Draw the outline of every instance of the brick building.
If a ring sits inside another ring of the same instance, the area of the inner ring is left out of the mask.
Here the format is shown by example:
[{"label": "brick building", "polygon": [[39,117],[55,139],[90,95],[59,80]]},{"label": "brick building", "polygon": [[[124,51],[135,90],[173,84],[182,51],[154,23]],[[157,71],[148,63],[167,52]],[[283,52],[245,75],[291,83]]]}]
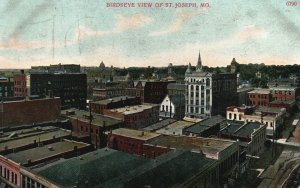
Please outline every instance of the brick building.
[{"label": "brick building", "polygon": [[[48,144],[33,148],[4,155],[0,155],[0,181],[5,183],[11,187],[31,187],[35,186],[36,181],[26,181],[21,174],[21,168],[29,168],[39,164],[46,163],[61,158],[66,158],[78,155],[82,153],[85,153],[90,150],[89,144],[81,143],[67,140],[63,140],[58,142]],[[39,185],[36,186],[39,187]]]},{"label": "brick building", "polygon": [[56,65],[44,66],[32,66],[30,72],[33,73],[80,73],[81,69],[80,65],[72,64],[54,64]]},{"label": "brick building", "polygon": [[62,111],[62,115],[68,117],[70,121],[72,128],[72,136],[82,141],[91,142],[94,146],[96,148],[102,148],[106,146],[107,144],[107,135],[105,135],[105,132],[108,132],[114,129],[120,128],[123,124],[121,120],[110,117],[105,116],[103,115],[91,113],[92,116],[90,118],[90,113],[86,111],[80,110],[72,109],[70,110],[66,110]]},{"label": "brick building", "polygon": [[17,97],[24,97],[28,96],[27,85],[27,75],[23,73],[25,72],[22,69],[21,74],[18,74],[14,75],[14,96]]},{"label": "brick building", "polygon": [[271,93],[269,89],[255,89],[255,90],[248,92],[248,104],[254,106],[269,106],[269,103],[273,100],[272,97]]},{"label": "brick building", "polygon": [[97,100],[99,100],[115,97],[123,96],[127,94],[127,92],[125,88],[109,87],[105,87],[107,88],[93,88],[93,98]]},{"label": "brick building", "polygon": [[107,109],[103,111],[104,115],[120,119],[124,122],[124,126],[128,128],[142,128],[147,126],[156,122],[158,122],[159,118],[159,105],[153,104],[147,104],[145,103],[141,105],[130,106],[121,108],[111,109]]},{"label": "brick building", "polygon": [[160,135],[156,133],[144,131],[135,130],[131,129],[121,128],[120,129],[112,130],[108,137],[108,147],[121,151],[142,156],[143,154],[143,146],[145,142],[156,137]]},{"label": "brick building", "polygon": [[12,78],[0,77],[0,98],[2,98],[13,97],[14,95],[14,83]]},{"label": "brick building", "polygon": [[129,88],[126,88],[126,95],[135,96],[140,97],[142,102],[146,103],[150,103],[159,104],[161,103],[168,92],[167,88],[168,84],[173,83],[175,83],[175,81],[135,81],[134,84],[134,86]]},{"label": "brick building", "polygon": [[86,108],[87,92],[87,79],[86,74],[81,74],[77,73],[71,74],[56,74],[43,73],[39,74],[31,74],[30,79],[31,95],[50,96],[61,97],[61,103],[62,107]]},{"label": "brick building", "polygon": [[60,98],[41,98],[43,99],[29,100],[8,101],[0,104],[0,119],[1,127],[8,127],[21,125],[32,124],[40,123],[50,121],[56,121],[60,114]]},{"label": "brick building", "polygon": [[298,95],[299,95],[299,89],[296,87],[291,87],[285,86],[287,87],[279,86],[277,87],[270,87],[269,89],[273,99],[278,100],[296,100]]},{"label": "brick building", "polygon": [[142,104],[139,97],[121,96],[120,97],[116,97],[102,100],[98,101],[94,101],[90,103],[91,110],[93,113],[102,114],[105,109],[121,108],[122,107],[136,105]]},{"label": "brick building", "polygon": [[168,84],[167,88],[169,96],[170,95],[185,95],[185,89],[186,87],[184,83],[183,84],[181,83],[171,83],[169,84]]}]

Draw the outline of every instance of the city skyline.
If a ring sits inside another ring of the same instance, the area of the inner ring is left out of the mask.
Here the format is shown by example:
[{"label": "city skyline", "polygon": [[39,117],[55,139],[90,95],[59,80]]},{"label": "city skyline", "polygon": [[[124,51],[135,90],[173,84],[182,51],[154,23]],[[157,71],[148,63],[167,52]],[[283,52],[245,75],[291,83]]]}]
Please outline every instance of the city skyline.
[{"label": "city skyline", "polygon": [[[200,49],[204,66],[228,66],[234,56],[241,64],[256,63],[273,64],[278,65],[297,64],[300,57],[300,17],[299,6],[287,6],[286,1],[278,1],[266,2],[254,1],[245,3],[241,0],[233,2],[220,2],[207,1],[199,2],[194,0],[190,2],[205,3],[210,3],[208,8],[123,8],[106,7],[106,3],[111,1],[75,1],[71,3],[67,1],[18,1],[14,0],[0,2],[0,13],[3,18],[0,30],[0,68],[29,68],[33,66],[56,64],[80,64],[84,66],[98,66],[102,60],[106,66],[126,67],[167,66],[170,62],[174,65],[187,65],[190,61],[192,65],[196,65],[198,54]],[[135,3],[143,1],[135,0]]]}]

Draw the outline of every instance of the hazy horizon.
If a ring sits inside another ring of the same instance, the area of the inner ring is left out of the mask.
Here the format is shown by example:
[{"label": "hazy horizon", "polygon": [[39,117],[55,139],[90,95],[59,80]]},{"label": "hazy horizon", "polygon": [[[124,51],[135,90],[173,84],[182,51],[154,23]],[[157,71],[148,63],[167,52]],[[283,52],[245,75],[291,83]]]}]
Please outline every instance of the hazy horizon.
[{"label": "hazy horizon", "polygon": [[[285,1],[248,1],[238,0],[233,2],[223,1],[215,2],[208,0],[210,8],[110,8],[105,5],[108,0],[98,1],[87,0],[81,1],[52,0],[48,1],[38,0],[19,1],[11,0],[2,0],[0,4],[0,13],[3,19],[0,25],[0,69],[27,69],[33,66],[46,66],[52,64],[79,64],[83,66],[98,66],[102,60],[106,66],[127,67],[168,66],[169,62],[175,65],[188,65],[189,61],[195,67],[200,50],[203,64],[210,67],[223,67],[229,65],[233,57],[242,64],[288,65],[299,64],[300,54],[300,6],[287,6]],[[143,2],[140,0],[134,0],[130,2]],[[194,0],[190,2],[200,2]]]}]

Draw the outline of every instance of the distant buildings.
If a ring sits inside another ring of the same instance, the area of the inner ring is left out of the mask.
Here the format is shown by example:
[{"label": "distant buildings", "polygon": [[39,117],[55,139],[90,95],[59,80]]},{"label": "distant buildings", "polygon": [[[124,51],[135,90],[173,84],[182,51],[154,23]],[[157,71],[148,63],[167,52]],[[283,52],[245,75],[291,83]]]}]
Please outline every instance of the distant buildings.
[{"label": "distant buildings", "polygon": [[173,83],[175,83],[175,81],[135,81],[134,83],[134,87],[130,88],[126,88],[126,91],[127,95],[140,97],[142,102],[146,103],[150,103],[159,104],[161,103],[168,92],[167,88],[168,84]]},{"label": "distant buildings", "polygon": [[170,95],[185,95],[186,91],[185,93],[185,88],[186,88],[185,84],[179,83],[172,83],[168,84],[167,88],[169,96]]},{"label": "distant buildings", "polygon": [[13,97],[14,95],[14,82],[12,78],[0,77],[0,98],[2,98]]},{"label": "distant buildings", "polygon": [[28,92],[29,88],[29,86],[28,88],[29,83],[27,83],[27,76],[24,72],[24,70],[22,70],[20,74],[18,74],[14,75],[14,96],[17,97],[25,97],[31,95]]},{"label": "distant buildings", "polygon": [[55,64],[57,65],[43,66],[32,66],[30,72],[31,73],[80,73],[80,65],[72,64]]},{"label": "distant buildings", "polygon": [[185,74],[186,92],[186,108],[185,113],[187,117],[203,118],[208,117],[219,114],[225,114],[226,107],[231,106],[236,104],[237,96],[237,80],[236,74],[228,73],[215,74],[202,71],[202,63],[201,58],[199,53],[198,61],[195,73],[191,69],[191,63],[188,67]]},{"label": "distant buildings", "polygon": [[248,103],[249,105],[260,106],[266,106],[275,107],[286,108],[288,112],[292,112],[293,108],[296,104],[296,100],[298,95],[299,89],[295,87],[272,87],[268,89],[264,89],[258,88],[252,91],[248,92]]},{"label": "distant buildings", "polygon": [[42,73],[36,74],[34,73],[30,75],[30,79],[31,95],[35,95],[55,97],[60,97],[62,107],[64,108],[68,107],[81,108],[81,109],[86,108],[87,92],[87,79],[86,74],[75,73],[73,74],[64,74]]}]

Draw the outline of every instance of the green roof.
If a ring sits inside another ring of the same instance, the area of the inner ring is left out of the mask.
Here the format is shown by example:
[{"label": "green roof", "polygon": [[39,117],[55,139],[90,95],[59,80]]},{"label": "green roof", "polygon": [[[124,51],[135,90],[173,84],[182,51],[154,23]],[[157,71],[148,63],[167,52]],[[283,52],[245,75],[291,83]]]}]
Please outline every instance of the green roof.
[{"label": "green roof", "polygon": [[101,186],[107,181],[121,175],[121,174],[125,174],[129,171],[139,166],[148,161],[148,159],[125,153],[106,148],[104,148],[87,154],[64,161],[44,169],[40,169],[37,173],[42,176],[64,187],[85,187],[87,182],[89,182],[89,187]]},{"label": "green roof", "polygon": [[202,154],[190,152],[190,151],[175,150],[163,155],[162,155],[151,161],[126,174],[114,179],[114,180],[106,183],[104,187],[143,187],[147,186],[156,187],[178,187],[182,186],[186,182],[187,182],[197,174],[198,175],[214,167],[215,167],[216,161],[205,157]]}]

